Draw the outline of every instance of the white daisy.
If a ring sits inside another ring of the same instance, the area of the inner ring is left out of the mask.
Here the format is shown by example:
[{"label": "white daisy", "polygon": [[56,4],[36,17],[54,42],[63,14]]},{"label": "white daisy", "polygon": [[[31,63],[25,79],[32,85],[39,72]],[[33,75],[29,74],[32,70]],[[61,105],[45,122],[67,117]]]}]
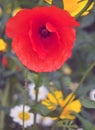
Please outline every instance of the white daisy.
[{"label": "white daisy", "polygon": [[[23,105],[21,105],[13,107],[10,111],[10,116],[12,117],[13,121],[21,125],[22,127],[23,123]],[[30,108],[29,106],[25,105],[24,110],[24,128],[28,128],[26,127],[33,125],[34,123],[34,114],[29,112]],[[39,115],[37,115],[37,116],[37,120],[36,120],[38,124],[40,121]]]},{"label": "white daisy", "polygon": [[43,126],[47,126],[48,127],[53,125],[54,121],[52,118],[48,117],[42,117],[41,122],[41,123]]},{"label": "white daisy", "polygon": [[94,101],[95,101],[95,89],[92,89],[89,94],[89,98]]},{"label": "white daisy", "polygon": [[[48,89],[44,86],[40,86],[39,88],[38,97],[38,101],[40,101],[46,98],[46,97],[48,93]],[[35,101],[36,93],[35,88],[35,84],[33,83],[32,83],[28,85],[29,95],[33,101],[34,99]]]}]

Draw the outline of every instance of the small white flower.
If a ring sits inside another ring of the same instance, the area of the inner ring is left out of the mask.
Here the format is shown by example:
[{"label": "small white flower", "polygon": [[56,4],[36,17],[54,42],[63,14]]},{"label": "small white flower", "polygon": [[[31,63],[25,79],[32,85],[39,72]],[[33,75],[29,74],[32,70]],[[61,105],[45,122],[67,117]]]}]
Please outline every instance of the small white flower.
[{"label": "small white flower", "polygon": [[54,121],[52,118],[48,117],[42,117],[41,123],[43,126],[47,126],[48,127],[53,125]]},{"label": "small white flower", "polygon": [[[10,116],[12,117],[13,121],[21,125],[22,127],[23,123],[23,105],[21,105],[13,107],[10,111]],[[29,112],[30,108],[29,106],[25,105],[24,110],[24,128],[28,128],[26,127],[33,125],[34,123],[34,114]],[[37,117],[37,118],[36,122],[39,123],[40,122],[40,118],[38,114]]]},{"label": "small white flower", "polygon": [[[46,97],[48,93],[48,89],[44,86],[40,86],[39,88],[38,97],[38,101],[40,101],[46,98]],[[36,84],[32,83],[28,85],[29,95],[33,101],[34,100],[35,100],[36,93],[35,89],[35,85]]]},{"label": "small white flower", "polygon": [[76,130],[83,130],[83,128],[79,128]]},{"label": "small white flower", "polygon": [[95,89],[92,89],[89,94],[89,98],[94,101],[95,101]]}]

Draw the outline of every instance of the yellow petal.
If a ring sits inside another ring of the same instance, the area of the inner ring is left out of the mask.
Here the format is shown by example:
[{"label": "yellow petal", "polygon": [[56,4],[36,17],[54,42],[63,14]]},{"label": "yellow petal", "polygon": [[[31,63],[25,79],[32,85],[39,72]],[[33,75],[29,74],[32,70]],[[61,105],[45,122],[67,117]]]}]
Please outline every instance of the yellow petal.
[{"label": "yellow petal", "polygon": [[44,99],[42,102],[42,104],[46,106],[47,108],[51,110],[55,110],[56,108],[56,104],[54,104],[47,99]]},{"label": "yellow petal", "polygon": [[78,113],[79,112],[81,111],[81,106],[82,108],[80,101],[78,100],[73,101],[70,105],[69,103],[68,107],[70,111],[74,111]]},{"label": "yellow petal", "polygon": [[1,6],[0,8],[0,18],[2,16],[3,12],[3,10]]},{"label": "yellow petal", "polygon": [[85,12],[81,15],[84,16],[88,14],[89,14],[89,12],[93,7],[95,5],[94,1],[89,7],[86,12]]},{"label": "yellow petal", "polygon": [[[71,1],[71,0],[63,0],[64,3],[64,9],[67,10],[73,16],[77,15],[86,5],[88,3],[88,0],[82,0],[81,2],[80,0],[73,0]],[[93,4],[91,5],[90,10],[93,7]],[[87,14],[87,11],[84,14]],[[93,2],[94,3],[94,2]]]},{"label": "yellow petal", "polygon": [[59,104],[60,100],[64,99],[63,98],[62,92],[57,90],[53,92],[48,94],[48,98],[50,101],[51,102],[57,105]]},{"label": "yellow petal", "polygon": [[44,1],[48,3],[48,4],[52,4],[52,0],[46,0]]},{"label": "yellow petal", "polygon": [[77,112],[75,113],[79,113],[81,111],[81,107],[82,107],[80,102],[78,101],[80,100],[76,100],[74,101],[66,106],[67,107],[63,108],[63,110],[60,116],[61,119],[65,119],[63,118],[70,119],[75,119],[75,115],[74,117],[71,113],[71,111]]},{"label": "yellow petal", "polygon": [[7,50],[7,46],[6,42],[2,39],[0,39],[0,51],[5,52]]},{"label": "yellow petal", "polygon": [[49,108],[47,109],[55,110],[53,109],[57,109],[55,108],[60,105],[61,103],[62,105],[63,100],[63,96],[61,91],[57,90],[53,92],[48,94],[47,97],[47,99],[43,100],[42,103],[43,104]]},{"label": "yellow petal", "polygon": [[63,109],[65,105],[70,104],[74,99],[75,97],[72,93],[70,94],[66,97],[61,105],[62,108],[63,106]]},{"label": "yellow petal", "polygon": [[[63,0],[64,8],[66,10],[73,16],[75,16],[85,7],[88,2],[88,0],[81,0],[83,1],[79,0]],[[88,11],[91,10],[94,4],[94,1],[90,6],[82,15],[86,15],[90,12]],[[52,4],[52,0],[46,0],[44,1],[50,4]]]},{"label": "yellow petal", "polygon": [[55,97],[52,93],[49,93],[48,96],[48,100],[54,104],[58,105],[57,104],[57,101]]},{"label": "yellow petal", "polygon": [[15,9],[14,9],[12,13],[12,16],[14,16],[21,10],[23,9],[19,7]]}]

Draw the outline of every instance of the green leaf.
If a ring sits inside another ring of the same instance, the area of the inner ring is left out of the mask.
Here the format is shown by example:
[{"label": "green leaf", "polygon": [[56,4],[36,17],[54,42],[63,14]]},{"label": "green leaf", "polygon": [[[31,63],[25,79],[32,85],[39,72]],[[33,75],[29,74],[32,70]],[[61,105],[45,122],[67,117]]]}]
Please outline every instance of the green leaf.
[{"label": "green leaf", "polygon": [[33,106],[32,107],[30,111],[34,112],[35,110],[38,114],[39,113],[44,116],[48,115],[51,111],[44,105],[40,104],[37,104]]},{"label": "green leaf", "polygon": [[5,106],[1,106],[0,104],[0,111],[3,111],[7,114],[9,114],[10,110],[10,107]]},{"label": "green leaf", "polygon": [[[90,90],[95,88],[93,85],[89,84],[85,86],[83,85],[79,88],[76,95],[79,97],[82,97],[84,95],[85,97]],[[95,79],[94,78],[94,80],[95,80]]]},{"label": "green leaf", "polygon": [[91,108],[95,109],[95,102],[87,98],[83,97],[81,97],[80,100],[81,104],[86,108]]},{"label": "green leaf", "polygon": [[71,113],[74,114],[80,121],[84,130],[95,130],[95,127],[92,123],[85,119],[81,116],[78,114],[74,112]]},{"label": "green leaf", "polygon": [[35,111],[43,116],[57,117],[59,116],[59,112],[56,110],[52,111],[48,109],[45,105],[41,104],[37,104],[33,106],[32,107],[30,111],[31,112],[35,112]]},{"label": "green leaf", "polygon": [[36,6],[37,6],[38,2],[39,1],[33,0],[27,0],[29,1],[25,0],[21,0],[19,1],[18,1],[20,6],[26,8],[32,8]]},{"label": "green leaf", "polygon": [[63,119],[64,120],[59,120],[55,123],[57,123],[56,126],[60,127],[66,130],[68,129],[69,130],[74,130],[78,128],[78,127],[75,123],[74,121]]},{"label": "green leaf", "polygon": [[56,5],[58,7],[63,9],[64,8],[63,5],[63,0],[52,0],[52,5]]}]

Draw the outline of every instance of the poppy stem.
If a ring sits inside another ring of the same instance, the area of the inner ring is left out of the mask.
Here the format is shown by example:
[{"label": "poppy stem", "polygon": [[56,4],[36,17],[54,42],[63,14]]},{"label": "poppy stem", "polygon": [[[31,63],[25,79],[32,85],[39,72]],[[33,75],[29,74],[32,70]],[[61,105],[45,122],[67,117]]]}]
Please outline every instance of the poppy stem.
[{"label": "poppy stem", "polygon": [[26,68],[25,75],[25,81],[23,93],[23,99],[24,97],[23,104],[23,125],[22,130],[25,130],[24,125],[24,110],[25,112],[24,107],[26,103],[26,93],[27,89],[26,91],[27,87],[28,75],[28,70]]},{"label": "poppy stem", "polygon": [[[35,110],[34,115],[34,130],[37,130],[37,123],[36,125],[37,114]],[[36,88],[36,93],[35,102],[35,106],[37,104],[38,98],[38,88]]]},{"label": "poppy stem", "polygon": [[[39,88],[39,87],[41,83],[41,73],[38,73],[37,79],[35,85],[36,83],[35,89],[36,93],[35,100],[35,107],[38,101]],[[37,122],[36,124],[37,116],[37,112],[35,110],[34,115],[34,125],[33,129],[36,130],[37,130]]]}]

